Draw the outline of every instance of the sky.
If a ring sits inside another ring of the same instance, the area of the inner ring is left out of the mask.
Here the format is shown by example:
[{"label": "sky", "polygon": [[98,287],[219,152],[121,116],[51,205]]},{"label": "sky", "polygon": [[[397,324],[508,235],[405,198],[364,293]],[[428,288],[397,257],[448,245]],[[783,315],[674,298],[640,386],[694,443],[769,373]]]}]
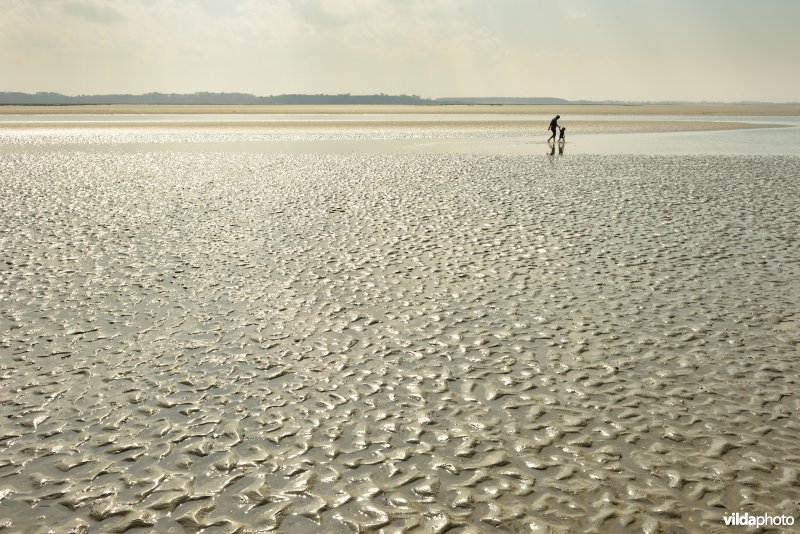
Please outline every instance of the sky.
[{"label": "sky", "polygon": [[406,94],[427,97],[557,97],[575,100],[800,102],[800,0],[187,0],[0,0],[0,91],[57,92],[65,94],[239,92],[266,95],[297,93]]}]

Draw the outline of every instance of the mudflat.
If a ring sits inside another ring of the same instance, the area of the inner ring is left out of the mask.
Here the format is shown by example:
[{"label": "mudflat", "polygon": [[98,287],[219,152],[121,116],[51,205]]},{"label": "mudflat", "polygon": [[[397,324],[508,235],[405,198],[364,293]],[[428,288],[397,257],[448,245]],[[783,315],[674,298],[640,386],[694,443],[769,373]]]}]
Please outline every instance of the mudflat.
[{"label": "mudflat", "polygon": [[[800,336],[799,158],[795,156],[515,155],[371,153],[299,154],[204,150],[221,136],[198,127],[182,152],[171,145],[177,134],[94,128],[4,133],[0,164],[0,523],[9,532],[286,531],[499,532],[726,532],[724,516],[739,512],[798,515],[800,455]],[[369,137],[392,133],[373,126]]]}]

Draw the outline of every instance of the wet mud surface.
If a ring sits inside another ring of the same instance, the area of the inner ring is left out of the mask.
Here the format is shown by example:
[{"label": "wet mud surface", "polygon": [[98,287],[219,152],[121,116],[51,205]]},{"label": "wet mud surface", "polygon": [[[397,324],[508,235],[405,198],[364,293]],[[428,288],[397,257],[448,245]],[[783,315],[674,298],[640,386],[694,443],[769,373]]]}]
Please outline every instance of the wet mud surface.
[{"label": "wet mud surface", "polygon": [[738,512],[800,515],[800,312],[798,229],[800,225],[800,159],[792,157],[522,156],[359,154],[309,155],[51,151],[0,155],[0,532],[445,532],[725,532],[722,515]]}]

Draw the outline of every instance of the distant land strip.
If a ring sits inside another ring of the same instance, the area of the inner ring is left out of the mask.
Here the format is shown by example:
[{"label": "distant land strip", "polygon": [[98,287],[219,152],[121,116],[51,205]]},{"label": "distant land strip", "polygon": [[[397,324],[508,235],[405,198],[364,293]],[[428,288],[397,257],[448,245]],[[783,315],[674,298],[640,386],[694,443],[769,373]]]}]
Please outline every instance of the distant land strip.
[{"label": "distant land strip", "polygon": [[189,94],[162,93],[83,95],[70,96],[52,92],[25,93],[19,92],[0,92],[0,105],[77,105],[118,104],[183,105],[368,105],[428,105],[473,104],[501,105],[508,104],[566,104],[567,100],[556,98],[444,98],[432,99],[411,95],[367,94],[362,95],[344,94],[288,94],[268,96],[260,96],[244,93],[223,93],[201,92]]},{"label": "distant land strip", "polygon": [[363,94],[288,94],[265,96],[234,92],[200,92],[183,94],[154,92],[141,94],[66,95],[54,92],[25,93],[21,92],[0,92],[0,105],[205,105],[419,105],[588,105],[668,105],[681,104],[704,105],[758,105],[763,106],[800,105],[800,103],[773,104],[764,102],[745,102],[727,103],[668,101],[633,102],[606,100],[601,101],[581,100],[569,100],[551,97],[461,97],[427,98],[416,95]]}]

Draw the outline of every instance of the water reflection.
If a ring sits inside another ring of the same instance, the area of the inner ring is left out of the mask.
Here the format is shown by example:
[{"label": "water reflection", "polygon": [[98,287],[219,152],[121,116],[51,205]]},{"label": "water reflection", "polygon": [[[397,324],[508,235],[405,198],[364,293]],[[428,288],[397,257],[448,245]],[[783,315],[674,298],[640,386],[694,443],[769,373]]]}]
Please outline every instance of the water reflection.
[{"label": "water reflection", "polygon": [[[219,128],[199,123],[197,128],[192,128],[148,125],[135,128],[88,124],[84,127],[64,128],[54,124],[46,125],[17,124],[5,117],[0,117],[0,153],[55,151],[139,152],[146,151],[293,153],[447,153],[521,155],[540,153],[539,141],[510,127],[488,130],[481,128],[444,128],[436,125],[402,128],[372,126],[363,128],[288,127],[248,126]],[[748,121],[781,126],[738,130],[711,131],[604,133],[572,132],[570,154],[735,155],[800,155],[800,117],[750,117]],[[556,141],[547,145],[545,153],[551,156],[564,155],[565,145]]]},{"label": "water reflection", "polygon": [[558,150],[558,155],[564,155],[565,141],[560,140],[557,143],[549,140],[548,144],[549,148],[547,152],[548,156],[554,156],[556,153],[556,147]]}]

